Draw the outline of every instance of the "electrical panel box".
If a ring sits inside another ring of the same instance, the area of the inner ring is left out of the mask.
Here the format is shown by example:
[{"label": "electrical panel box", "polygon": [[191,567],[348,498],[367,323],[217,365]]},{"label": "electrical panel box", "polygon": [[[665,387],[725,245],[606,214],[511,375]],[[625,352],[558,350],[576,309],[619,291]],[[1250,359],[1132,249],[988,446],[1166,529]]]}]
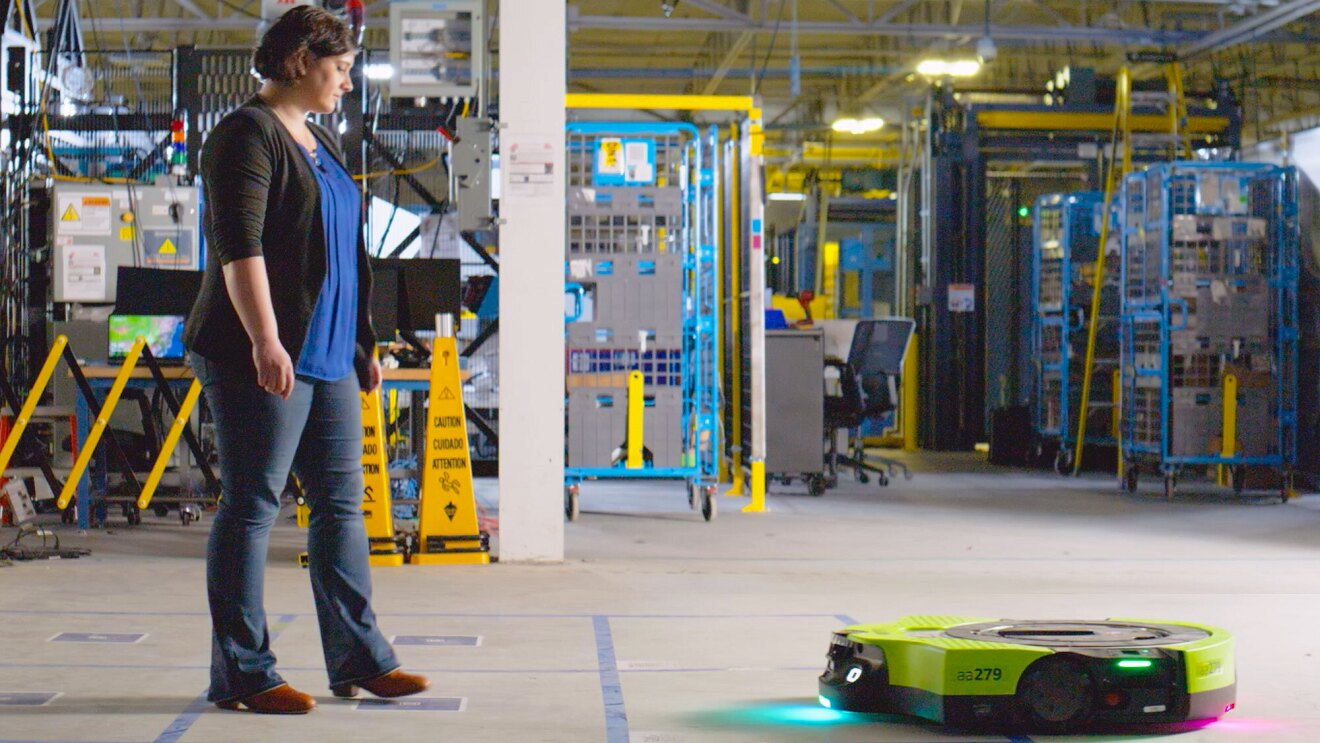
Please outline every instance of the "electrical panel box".
[{"label": "electrical panel box", "polygon": [[451,168],[455,181],[454,193],[458,204],[459,228],[463,231],[475,231],[489,228],[492,224],[491,203],[492,161],[492,124],[488,119],[458,118],[457,129],[458,140],[453,147],[451,157]]},{"label": "electrical panel box", "polygon": [[390,4],[390,62],[394,72],[390,82],[390,96],[397,97],[473,98],[478,96],[485,71],[485,21],[482,0],[444,0],[432,2],[396,2]]},{"label": "electrical panel box", "polygon": [[121,266],[168,269],[197,270],[199,266],[200,242],[199,197],[197,187],[168,185],[168,179],[161,179],[157,185],[82,183],[57,183],[52,193],[50,207],[53,275],[53,298],[55,302],[107,303],[116,301],[116,270]]}]

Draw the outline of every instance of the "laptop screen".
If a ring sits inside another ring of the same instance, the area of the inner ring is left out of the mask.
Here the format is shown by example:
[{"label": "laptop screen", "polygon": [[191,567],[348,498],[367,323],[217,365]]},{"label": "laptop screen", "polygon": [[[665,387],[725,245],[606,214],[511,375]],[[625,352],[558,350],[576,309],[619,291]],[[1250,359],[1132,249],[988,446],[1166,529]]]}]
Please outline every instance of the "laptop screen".
[{"label": "laptop screen", "polygon": [[182,361],[186,355],[183,339],[185,317],[181,315],[143,315],[111,314],[108,323],[108,354],[111,359],[124,359],[138,336],[143,337],[154,356],[160,361]]}]

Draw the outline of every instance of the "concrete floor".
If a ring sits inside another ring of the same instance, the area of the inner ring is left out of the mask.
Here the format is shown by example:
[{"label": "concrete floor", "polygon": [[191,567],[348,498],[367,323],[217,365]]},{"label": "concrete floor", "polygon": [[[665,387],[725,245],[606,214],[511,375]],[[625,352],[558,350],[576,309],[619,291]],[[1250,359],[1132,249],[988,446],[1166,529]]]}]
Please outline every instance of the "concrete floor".
[{"label": "concrete floor", "polygon": [[[222,712],[204,703],[209,635],[201,559],[207,523],[188,527],[149,515],[135,529],[112,517],[112,528],[83,536],[62,530],[64,543],[88,546],[95,554],[82,560],[20,563],[0,571],[0,705],[14,693],[59,692],[45,706],[1,706],[0,741],[262,742],[391,740],[604,743],[914,743],[920,741],[1051,741],[1051,736],[962,735],[908,719],[827,713],[814,702],[830,631],[852,621],[884,621],[909,613],[1045,619],[1129,616],[1199,621],[1227,627],[1238,636],[1238,709],[1216,724],[1175,736],[1178,741],[1315,742],[1320,734],[1320,638],[1309,626],[1320,613],[1320,496],[1306,496],[1284,505],[1237,501],[1219,491],[1165,503],[1154,482],[1136,496],[1119,495],[1106,479],[1065,480],[1052,474],[990,469],[968,456],[916,457],[917,478],[882,489],[845,481],[822,499],[776,484],[766,514],[741,515],[742,499],[722,497],[718,519],[704,524],[677,484],[585,485],[580,521],[566,525],[568,557],[564,565],[377,569],[375,605],[387,635],[479,636],[479,645],[397,645],[406,668],[432,675],[428,704],[362,705],[332,699],[326,688],[308,580],[294,562],[303,534],[283,524],[272,546],[267,603],[282,671],[291,683],[317,695],[321,706],[310,716],[289,718]],[[52,642],[65,633],[144,633],[134,644]],[[1150,740],[1158,735],[1076,737],[1082,740]],[[481,483],[482,499],[493,497],[493,483]]]}]

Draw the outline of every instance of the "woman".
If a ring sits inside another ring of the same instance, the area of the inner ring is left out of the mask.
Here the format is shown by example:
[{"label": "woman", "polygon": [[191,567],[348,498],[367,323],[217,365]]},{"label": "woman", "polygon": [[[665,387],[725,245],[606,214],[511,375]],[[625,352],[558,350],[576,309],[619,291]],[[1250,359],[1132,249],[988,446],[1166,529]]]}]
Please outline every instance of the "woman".
[{"label": "woman", "polygon": [[362,495],[360,390],[375,390],[381,378],[369,313],[370,269],[362,240],[360,196],[329,133],[305,120],[310,113],[331,113],[352,86],[349,74],[356,52],[349,30],[329,12],[308,6],[292,8],[266,32],[254,56],[254,67],[264,82],[257,96],[223,119],[210,134],[200,159],[206,200],[203,218],[209,256],[202,289],[188,322],[184,341],[214,417],[223,490],[208,544],[207,579],[213,626],[213,653],[209,699],[221,708],[299,715],[316,707],[312,697],[287,685],[276,671],[263,604],[264,569],[269,535],[291,467],[297,471],[308,494],[311,517],[308,544],[309,566],[327,669],[335,696],[355,696],[359,686],[382,698],[413,694],[428,688],[424,677],[403,673],[371,610],[368,546],[360,509]]}]

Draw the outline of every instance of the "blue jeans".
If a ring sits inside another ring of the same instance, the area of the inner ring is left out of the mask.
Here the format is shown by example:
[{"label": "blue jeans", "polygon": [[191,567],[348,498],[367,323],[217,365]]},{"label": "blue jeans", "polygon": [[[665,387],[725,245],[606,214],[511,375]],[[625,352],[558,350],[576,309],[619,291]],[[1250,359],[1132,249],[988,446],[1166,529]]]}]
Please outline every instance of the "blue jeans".
[{"label": "blue jeans", "polygon": [[223,493],[211,530],[207,555],[208,596],[213,626],[213,646],[209,700],[217,702],[245,698],[285,683],[276,671],[263,600],[269,533],[279,514],[281,497],[291,468],[299,475],[311,511],[308,539],[309,569],[330,685],[365,681],[399,668],[393,650],[378,628],[370,603],[369,549],[361,509],[363,488],[360,397],[355,376],[331,383],[299,376],[287,401],[258,387],[249,369],[213,362],[193,352],[191,360],[213,415]]}]

